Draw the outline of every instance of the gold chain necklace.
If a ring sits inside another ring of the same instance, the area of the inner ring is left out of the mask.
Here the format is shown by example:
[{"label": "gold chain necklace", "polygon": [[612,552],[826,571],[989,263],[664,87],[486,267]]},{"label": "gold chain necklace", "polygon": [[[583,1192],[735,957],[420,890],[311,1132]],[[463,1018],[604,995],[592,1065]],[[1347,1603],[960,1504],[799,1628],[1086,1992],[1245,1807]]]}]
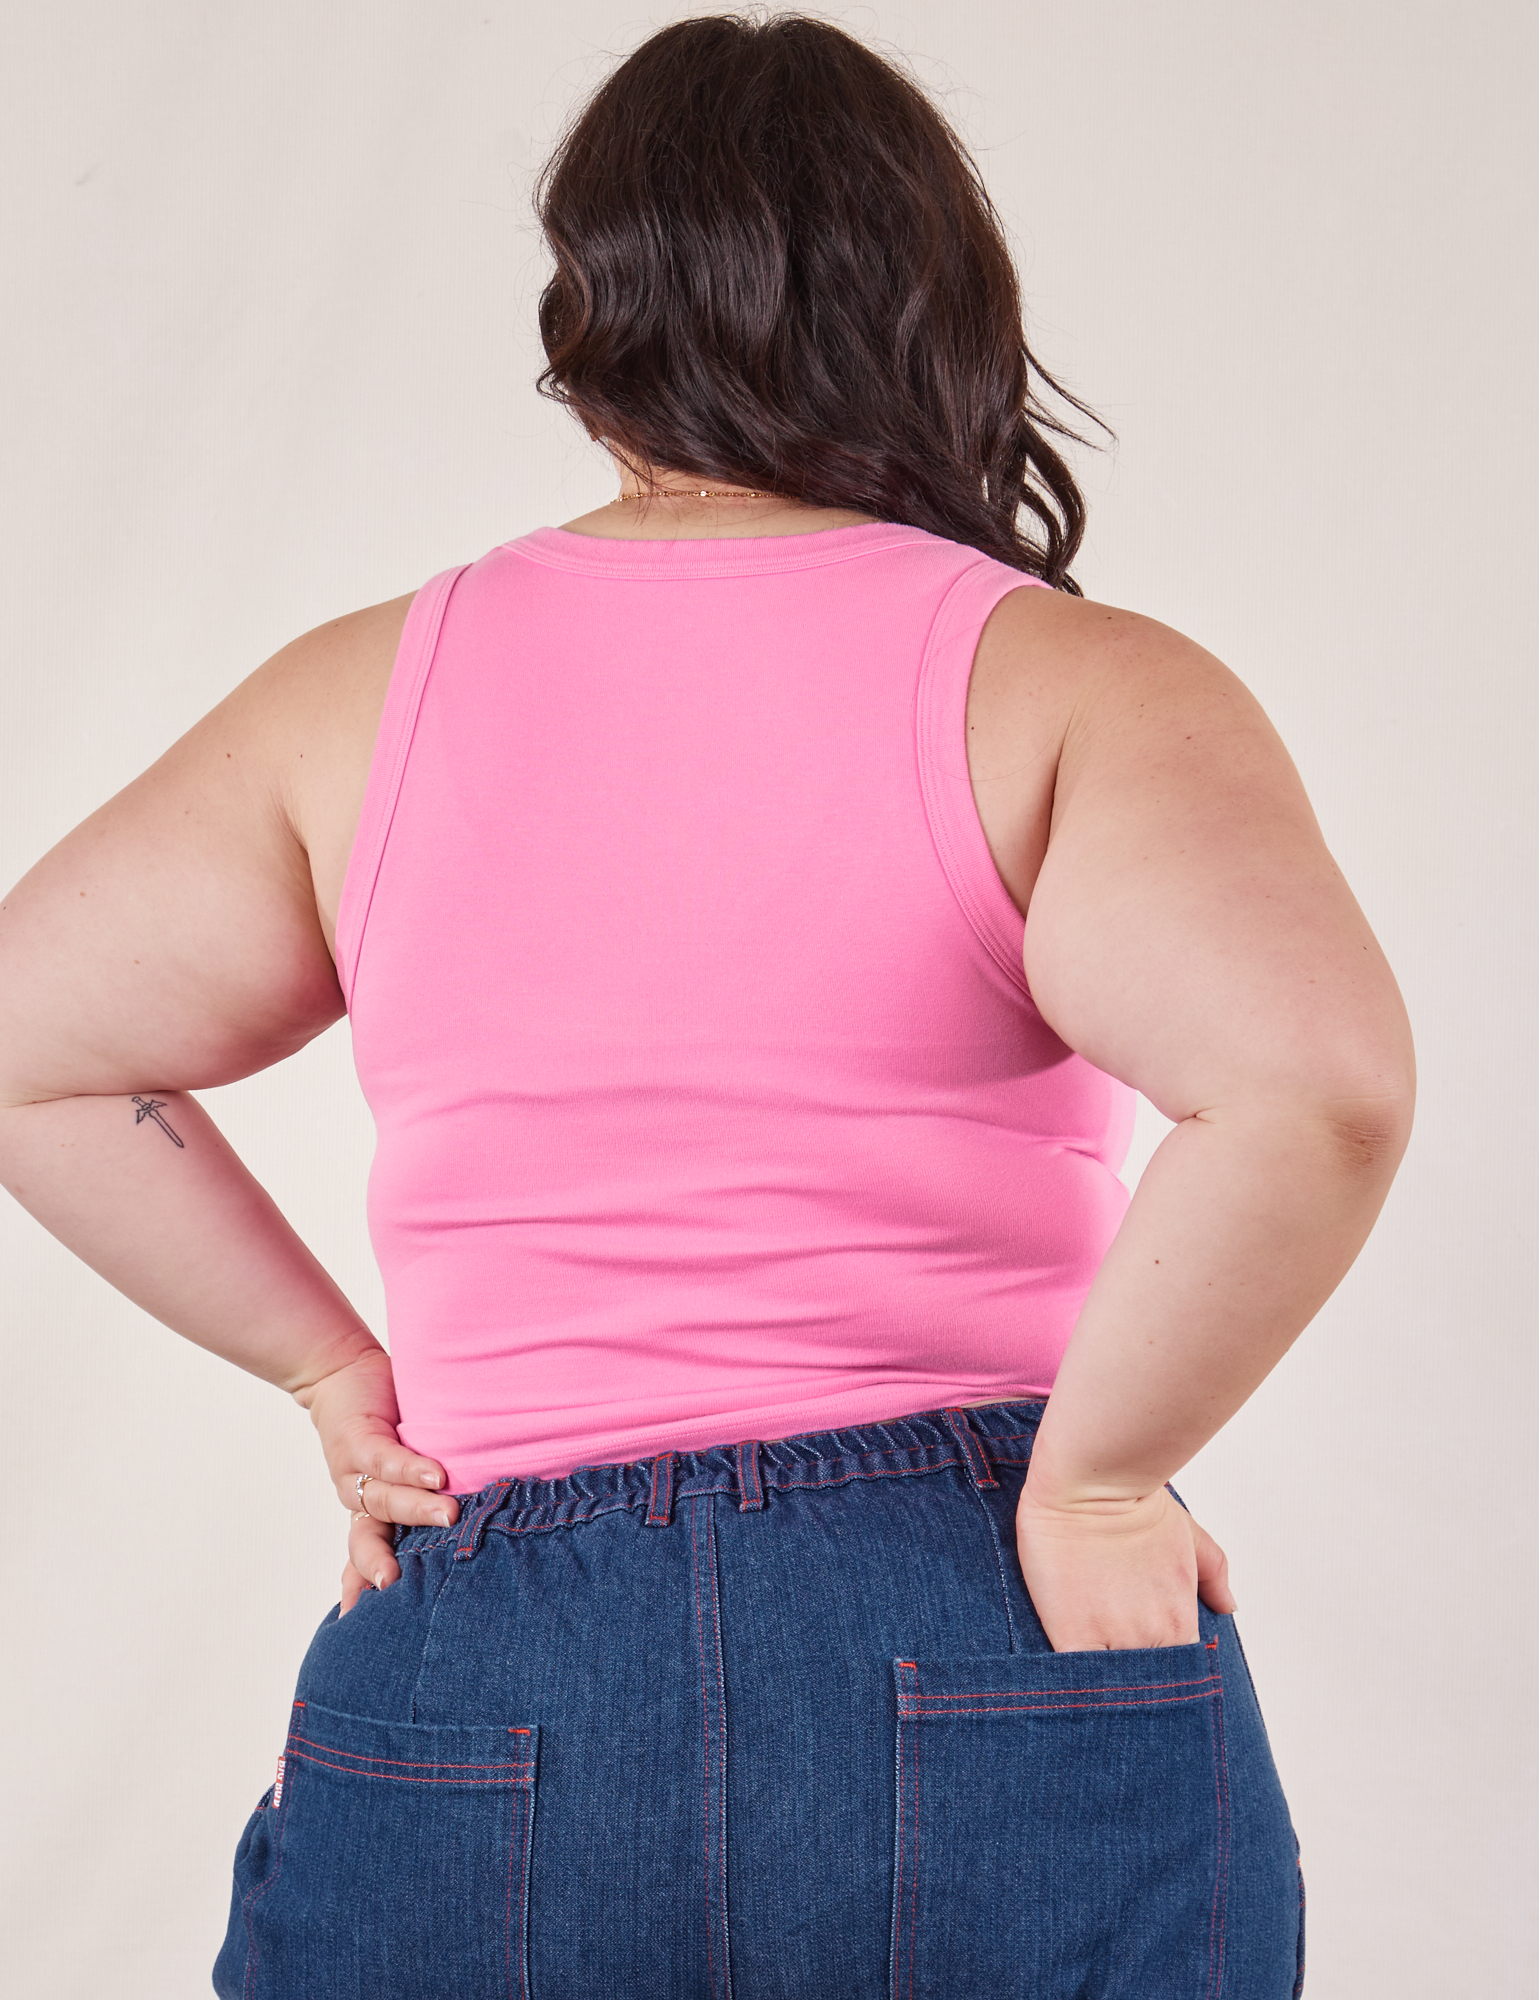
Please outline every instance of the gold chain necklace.
[{"label": "gold chain necklace", "polygon": [[701,488],[703,489],[656,489],[643,493],[623,493],[608,504],[615,505],[637,500],[661,498],[668,499],[724,498],[729,499],[780,499],[779,495],[758,490]]}]

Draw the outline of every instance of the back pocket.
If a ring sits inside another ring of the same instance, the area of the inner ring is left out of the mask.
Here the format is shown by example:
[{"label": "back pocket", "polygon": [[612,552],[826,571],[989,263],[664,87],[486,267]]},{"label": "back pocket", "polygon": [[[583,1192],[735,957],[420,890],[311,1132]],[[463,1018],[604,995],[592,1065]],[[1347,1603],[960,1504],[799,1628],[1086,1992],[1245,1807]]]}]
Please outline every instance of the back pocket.
[{"label": "back pocket", "polygon": [[891,1981],[892,2000],[1028,2000],[1215,2000],[1221,1988],[1229,1814],[1216,1646],[1196,1644],[1168,1648],[893,1663],[897,1692],[897,1795]]},{"label": "back pocket", "polygon": [[426,2000],[441,1994],[460,2000],[528,2000],[527,1909],[537,1744],[536,1728],[426,1726],[358,1717],[296,1701],[278,1784],[262,1812],[268,1820],[265,1863],[232,1912],[232,1944],[245,1932],[244,2000],[357,2000]]}]

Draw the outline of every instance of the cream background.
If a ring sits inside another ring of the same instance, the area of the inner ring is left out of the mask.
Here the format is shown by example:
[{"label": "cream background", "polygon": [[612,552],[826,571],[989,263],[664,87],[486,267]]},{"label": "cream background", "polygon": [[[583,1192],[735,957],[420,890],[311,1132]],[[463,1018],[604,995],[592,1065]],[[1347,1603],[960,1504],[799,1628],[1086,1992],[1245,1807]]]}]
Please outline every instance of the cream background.
[{"label": "cream background", "polygon": [[[1303,1343],[1181,1484],[1231,1553],[1245,1632],[1309,1870],[1312,2000],[1513,2000],[1532,1992],[1533,1761],[1533,668],[1533,10],[1518,0],[1303,0],[1289,9],[1188,0],[884,4],[835,17],[914,58],[970,138],[1018,241],[1038,349],[1121,433],[1116,456],[1087,464],[1094,530],[1079,573],[1090,594],[1148,611],[1201,638],[1253,684],[1296,754],[1331,842],[1400,972],[1418,1030],[1425,1084],[1414,1147],[1374,1242]],[[533,391],[538,260],[526,187],[572,99],[663,18],[596,0],[546,10],[495,0],[55,0],[45,9],[11,0],[4,71],[3,505],[0,874],[7,883],[281,643],[333,614],[393,595],[531,525],[568,519],[612,490],[596,451]],[[301,1650],[334,1595],[344,1526],[301,1413],[148,1321],[9,1204],[0,1210],[6,1482],[4,1923],[13,1992],[71,2000],[202,1994],[224,1922],[230,1851],[271,1771]],[[341,1024],[283,1068],[208,1097],[229,1135],[366,1314],[381,1319],[361,1200],[372,1136]]]}]

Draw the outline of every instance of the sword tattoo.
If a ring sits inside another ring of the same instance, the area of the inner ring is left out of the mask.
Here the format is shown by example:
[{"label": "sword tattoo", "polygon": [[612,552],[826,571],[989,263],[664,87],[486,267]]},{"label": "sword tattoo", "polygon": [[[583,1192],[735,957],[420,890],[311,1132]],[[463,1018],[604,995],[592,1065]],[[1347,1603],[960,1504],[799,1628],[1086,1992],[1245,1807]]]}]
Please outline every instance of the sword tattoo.
[{"label": "sword tattoo", "polygon": [[176,1147],[184,1148],[185,1143],[174,1131],[162,1114],[166,1101],[137,1095],[131,1099],[136,1108],[136,1126],[149,1117],[171,1138]]}]

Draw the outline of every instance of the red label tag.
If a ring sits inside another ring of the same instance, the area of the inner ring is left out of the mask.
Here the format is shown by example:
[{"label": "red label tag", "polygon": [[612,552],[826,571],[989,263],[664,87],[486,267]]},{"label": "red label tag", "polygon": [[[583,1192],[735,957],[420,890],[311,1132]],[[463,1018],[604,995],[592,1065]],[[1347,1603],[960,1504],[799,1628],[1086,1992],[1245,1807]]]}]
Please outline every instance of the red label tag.
[{"label": "red label tag", "polygon": [[282,1797],[286,1760],[284,1756],[280,1755],[277,1761],[276,1773],[271,1806],[275,1809],[280,1806]]}]

